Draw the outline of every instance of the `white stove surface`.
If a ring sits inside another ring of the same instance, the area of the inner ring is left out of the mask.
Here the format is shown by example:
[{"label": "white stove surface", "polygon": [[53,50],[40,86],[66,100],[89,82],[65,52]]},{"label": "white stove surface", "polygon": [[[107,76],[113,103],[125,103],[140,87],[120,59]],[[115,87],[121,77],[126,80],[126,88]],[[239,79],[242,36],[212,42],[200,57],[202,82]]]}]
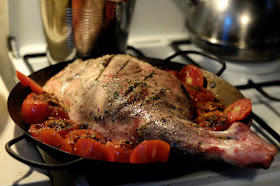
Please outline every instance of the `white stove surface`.
[{"label": "white stove surface", "polygon": [[[47,171],[33,168],[18,161],[9,155],[5,150],[5,144],[13,138],[20,136],[22,132],[20,130],[15,124],[9,116],[6,106],[7,104],[7,100],[9,93],[3,81],[1,76],[0,78],[0,170],[1,174],[0,185],[22,185],[26,184],[39,185],[51,185],[51,181]],[[17,144],[12,147],[14,151],[27,158],[31,158],[35,161],[42,162],[42,159],[39,154],[34,145],[23,140]]]}]

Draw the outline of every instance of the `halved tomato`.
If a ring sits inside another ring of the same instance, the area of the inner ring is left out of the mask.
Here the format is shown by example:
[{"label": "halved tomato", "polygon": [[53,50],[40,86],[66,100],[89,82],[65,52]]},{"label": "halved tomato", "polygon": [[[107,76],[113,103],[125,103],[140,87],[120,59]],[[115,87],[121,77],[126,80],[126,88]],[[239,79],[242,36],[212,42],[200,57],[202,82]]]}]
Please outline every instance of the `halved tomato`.
[{"label": "halved tomato", "polygon": [[50,116],[51,116],[56,119],[66,119],[70,118],[66,110],[64,109],[58,104],[56,99],[52,97],[48,94],[46,92],[40,93],[31,92],[25,99],[22,105],[21,110],[22,115],[25,122],[30,125],[31,124],[44,122]]},{"label": "halved tomato", "polygon": [[227,115],[222,111],[214,110],[216,111],[212,111],[201,114],[201,115],[194,119],[194,123],[195,122],[201,127],[208,129],[208,130],[221,131],[228,129],[228,128],[230,125],[230,124],[227,119]]},{"label": "halved tomato", "polygon": [[82,126],[81,124],[77,124],[72,121],[73,120],[67,119],[58,119],[51,117],[42,124],[44,124],[44,128],[49,128],[53,129],[60,134],[63,138],[71,131],[76,130],[81,128]]},{"label": "halved tomato", "polygon": [[130,161],[130,163],[164,163],[168,161],[170,152],[170,146],[167,142],[160,140],[146,140],[137,145],[133,150],[131,154]]},{"label": "halved tomato", "polygon": [[29,77],[18,71],[16,71],[16,75],[20,82],[24,87],[30,87],[31,90],[36,93],[40,93],[44,92],[43,88],[37,83]]},{"label": "halved tomato", "polygon": [[246,118],[252,111],[252,106],[251,99],[246,98],[242,98],[233,103],[227,107],[225,108],[224,112],[227,116],[230,123],[233,123],[237,121],[240,121]]},{"label": "halved tomato", "polygon": [[130,158],[132,151],[132,146],[128,144],[125,144],[120,141],[117,141],[113,140],[111,141],[107,141],[106,146],[110,148],[114,153],[114,161],[117,162],[129,163],[130,162]]},{"label": "halved tomato", "polygon": [[31,92],[25,99],[23,102],[21,109],[22,117],[23,115],[23,120],[29,125],[36,123],[40,123],[47,119],[51,114],[52,111],[50,110],[48,102],[43,100],[37,99],[37,94],[33,92]]},{"label": "halved tomato", "polygon": [[41,136],[42,142],[55,147],[67,152],[72,153],[72,149],[71,146],[67,143],[66,139],[63,138],[59,133],[52,129],[45,129],[41,132]]},{"label": "halved tomato", "polygon": [[69,115],[68,114],[62,107],[58,106],[51,106],[51,112],[52,110],[51,115],[51,116],[60,119],[58,118],[63,119],[69,119]]},{"label": "halved tomato", "polygon": [[212,102],[206,101],[208,102],[200,102],[196,103],[195,108],[195,112],[196,116],[199,116],[205,113],[205,112],[218,111],[222,111],[226,108],[225,107],[222,103],[218,102]]},{"label": "halved tomato", "polygon": [[178,78],[184,86],[189,85],[198,86],[203,88],[204,80],[203,74],[200,68],[194,65],[186,65],[180,70],[178,74]]},{"label": "halved tomato", "polygon": [[87,129],[76,129],[71,131],[66,135],[65,136],[67,140],[68,144],[69,144],[75,149],[74,147],[79,138],[83,138],[90,139],[94,139],[104,144],[106,143],[106,139],[99,133],[93,130]]},{"label": "halved tomato", "polygon": [[94,139],[90,139],[80,138],[76,143],[76,154],[83,157],[91,158],[97,160],[112,161],[110,162],[114,161],[114,154],[112,150],[110,150],[110,148]]},{"label": "halved tomato", "polygon": [[189,94],[194,105],[195,104],[199,102],[214,102],[215,100],[215,98],[212,92],[211,91],[199,86],[186,85],[188,86],[185,87]]},{"label": "halved tomato", "polygon": [[41,133],[45,128],[43,123],[40,123],[36,124],[31,124],[29,129],[28,131],[31,135],[31,136],[40,141],[42,141],[41,137]]}]

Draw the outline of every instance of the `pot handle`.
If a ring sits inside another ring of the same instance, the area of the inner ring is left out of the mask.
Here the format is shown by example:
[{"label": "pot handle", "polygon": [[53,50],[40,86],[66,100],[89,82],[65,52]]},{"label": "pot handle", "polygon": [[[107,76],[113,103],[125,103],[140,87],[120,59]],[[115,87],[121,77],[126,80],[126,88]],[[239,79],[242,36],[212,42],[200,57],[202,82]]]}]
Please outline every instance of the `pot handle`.
[{"label": "pot handle", "polygon": [[22,157],[15,152],[11,149],[11,146],[24,139],[26,134],[23,133],[22,135],[15,138],[7,142],[5,146],[6,151],[13,157],[19,161],[30,166],[31,166],[42,169],[54,170],[63,169],[68,167],[83,160],[83,158],[79,158],[65,163],[55,164],[49,164],[38,162]]}]

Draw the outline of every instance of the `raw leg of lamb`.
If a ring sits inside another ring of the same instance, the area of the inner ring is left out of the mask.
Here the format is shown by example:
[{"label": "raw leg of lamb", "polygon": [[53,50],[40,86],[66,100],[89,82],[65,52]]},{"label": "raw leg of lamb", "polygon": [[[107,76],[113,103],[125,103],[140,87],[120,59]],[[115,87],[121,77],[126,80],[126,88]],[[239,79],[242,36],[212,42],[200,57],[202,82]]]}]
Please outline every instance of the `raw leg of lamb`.
[{"label": "raw leg of lamb", "polygon": [[55,94],[65,107],[69,110],[70,118],[76,122],[86,124],[89,128],[101,133],[105,138],[119,140],[123,139],[136,143],[149,139],[160,139],[170,143],[171,147],[179,151],[210,158],[218,158],[235,165],[243,167],[256,168],[268,168],[277,152],[275,147],[256,135],[249,127],[241,123],[235,123],[226,131],[215,132],[196,127],[192,120],[192,110],[188,94],[181,84],[174,76],[147,63],[128,55],[107,55],[99,58],[83,61],[78,59],[49,80],[44,87],[47,92]]}]

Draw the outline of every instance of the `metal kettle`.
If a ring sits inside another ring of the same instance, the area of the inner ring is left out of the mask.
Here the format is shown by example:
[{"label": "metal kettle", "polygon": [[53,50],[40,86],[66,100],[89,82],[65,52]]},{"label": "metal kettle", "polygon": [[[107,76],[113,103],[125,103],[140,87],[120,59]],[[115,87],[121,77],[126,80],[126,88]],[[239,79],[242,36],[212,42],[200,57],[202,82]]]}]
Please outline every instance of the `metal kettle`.
[{"label": "metal kettle", "polygon": [[205,50],[227,59],[242,61],[262,61],[271,60],[280,57],[280,0],[188,0],[185,7],[186,9],[186,26],[190,34],[192,42]]}]

